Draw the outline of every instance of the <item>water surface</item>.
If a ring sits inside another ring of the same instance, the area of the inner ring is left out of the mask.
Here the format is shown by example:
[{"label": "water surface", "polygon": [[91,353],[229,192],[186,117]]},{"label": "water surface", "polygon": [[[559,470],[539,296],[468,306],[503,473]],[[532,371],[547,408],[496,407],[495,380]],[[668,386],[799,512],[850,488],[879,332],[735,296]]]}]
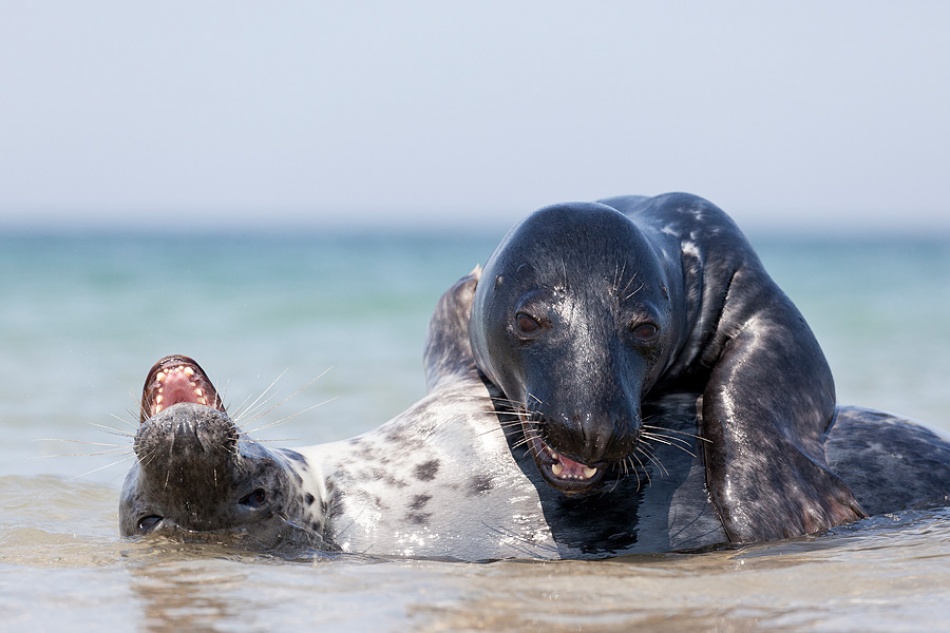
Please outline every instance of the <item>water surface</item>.
[{"label": "water surface", "polygon": [[[692,555],[675,554],[595,562],[501,562],[484,564],[330,557],[314,561],[286,561],[206,549],[124,541],[117,536],[116,499],[128,462],[140,387],[152,362],[169,353],[186,353],[201,363],[255,436],[290,446],[343,438],[381,424],[423,394],[421,356],[428,316],[441,292],[489,254],[500,235],[406,235],[134,236],[125,235],[9,236],[0,238],[0,608],[0,629],[19,630],[267,631],[296,625],[329,630],[398,630],[703,631],[897,631],[950,630],[950,513],[944,510],[878,517],[818,538]],[[950,430],[950,241],[937,239],[832,240],[765,236],[754,240],[769,270],[807,316],[833,366],[841,401],[903,413]],[[274,396],[265,407],[250,405],[275,379]]]}]

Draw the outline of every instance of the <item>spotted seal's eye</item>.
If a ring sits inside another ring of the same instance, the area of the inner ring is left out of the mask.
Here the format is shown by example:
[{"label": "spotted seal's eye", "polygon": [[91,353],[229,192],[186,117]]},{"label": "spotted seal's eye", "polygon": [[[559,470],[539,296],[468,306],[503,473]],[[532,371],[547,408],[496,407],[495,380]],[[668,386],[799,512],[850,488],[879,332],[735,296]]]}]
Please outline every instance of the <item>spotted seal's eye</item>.
[{"label": "spotted seal's eye", "polygon": [[535,318],[524,312],[518,312],[515,316],[515,323],[519,332],[523,334],[532,334],[540,330],[542,326]]},{"label": "spotted seal's eye", "polygon": [[140,519],[138,523],[138,530],[142,533],[146,534],[154,530],[162,520],[162,517],[155,515],[149,515]]},{"label": "spotted seal's eye", "polygon": [[631,332],[636,339],[641,342],[649,342],[656,338],[659,332],[659,328],[653,323],[640,323],[631,326]]},{"label": "spotted seal's eye", "polygon": [[239,500],[239,504],[254,508],[262,507],[266,500],[266,492],[262,489],[257,489]]}]

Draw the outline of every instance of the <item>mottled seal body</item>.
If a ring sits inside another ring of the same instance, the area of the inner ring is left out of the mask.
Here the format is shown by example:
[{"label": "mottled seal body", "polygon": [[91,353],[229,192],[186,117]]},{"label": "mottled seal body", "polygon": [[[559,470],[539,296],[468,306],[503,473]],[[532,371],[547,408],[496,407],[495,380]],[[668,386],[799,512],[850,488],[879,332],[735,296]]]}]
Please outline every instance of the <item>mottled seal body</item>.
[{"label": "mottled seal body", "polygon": [[836,413],[832,374],[817,341],[797,308],[770,278],[748,241],[725,213],[707,201],[686,193],[653,197],[631,196],[550,206],[535,212],[509,232],[487,263],[474,300],[471,335],[477,365],[503,393],[521,419],[525,441],[531,446],[537,469],[549,486],[571,496],[603,489],[618,472],[641,469],[649,459],[641,440],[656,431],[644,409],[672,394],[689,394],[701,403],[701,433],[708,489],[731,542],[752,542],[811,533],[866,516],[848,486],[828,464],[823,445]]},{"label": "mottled seal body", "polygon": [[[704,454],[698,438],[703,409],[700,395],[671,392],[644,405],[654,430],[639,440],[650,445],[651,459],[597,494],[566,496],[544,483],[513,419],[505,412],[500,393],[475,367],[467,333],[476,274],[461,280],[442,297],[432,320],[426,354],[428,393],[419,402],[381,427],[349,440],[291,450],[266,448],[244,436],[231,421],[203,370],[187,357],[169,357],[156,364],[145,383],[140,429],[135,444],[137,461],[127,477],[120,502],[120,529],[124,536],[162,535],[176,540],[225,543],[249,550],[294,555],[323,551],[389,556],[433,557],[476,561],[508,558],[579,559],[702,548],[728,542],[719,512],[707,493]],[[879,412],[844,407],[838,413],[822,446],[828,464],[851,483],[861,505],[877,513],[945,503],[950,484],[950,444],[925,428]]]}]

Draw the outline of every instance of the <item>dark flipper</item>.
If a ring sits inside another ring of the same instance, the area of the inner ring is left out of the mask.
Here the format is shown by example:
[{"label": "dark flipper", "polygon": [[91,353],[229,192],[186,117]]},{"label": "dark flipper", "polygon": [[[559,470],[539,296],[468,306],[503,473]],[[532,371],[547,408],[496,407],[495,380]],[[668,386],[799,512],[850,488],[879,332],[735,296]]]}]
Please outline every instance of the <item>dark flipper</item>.
[{"label": "dark flipper", "polygon": [[427,391],[430,392],[446,380],[455,380],[466,377],[478,377],[469,334],[469,327],[474,291],[481,272],[478,266],[473,271],[458,281],[441,296],[430,321],[424,358]]},{"label": "dark flipper", "polygon": [[[833,472],[826,461],[822,443],[834,416],[835,397],[832,377],[820,348],[798,311],[777,288],[758,297],[747,297],[739,304],[749,306],[749,314],[734,320],[742,325],[725,345],[712,371],[704,395],[704,434],[711,442],[706,444],[707,478],[711,494],[720,511],[727,534],[733,542],[751,542],[793,537],[817,532],[833,526],[862,518],[866,516],[846,483]],[[733,285],[744,284],[742,269],[736,274]]]}]

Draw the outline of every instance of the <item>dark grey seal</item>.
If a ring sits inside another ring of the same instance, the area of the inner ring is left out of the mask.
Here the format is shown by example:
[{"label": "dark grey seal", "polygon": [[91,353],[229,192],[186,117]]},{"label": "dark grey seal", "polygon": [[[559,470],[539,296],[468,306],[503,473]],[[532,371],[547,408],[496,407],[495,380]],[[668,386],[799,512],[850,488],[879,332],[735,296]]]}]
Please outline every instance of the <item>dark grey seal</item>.
[{"label": "dark grey seal", "polygon": [[[474,561],[510,558],[583,559],[702,548],[728,542],[721,519],[705,488],[706,469],[698,430],[702,425],[701,396],[671,393],[644,403],[643,412],[653,429],[638,438],[638,449],[651,455],[625,476],[612,480],[596,494],[566,496],[547,485],[539,475],[517,418],[497,411],[494,399],[503,397],[475,368],[468,327],[477,273],[463,279],[441,298],[431,322],[425,358],[428,394],[382,427],[348,440],[291,450],[265,447],[249,439],[230,418],[205,373],[190,357],[165,357],[150,371],[143,392],[141,422],[135,442],[136,463],[127,476],[120,500],[120,530],[126,536],[226,544],[239,549],[297,557],[321,551],[391,556],[432,557]],[[871,514],[944,504],[950,487],[950,443],[926,428],[879,412],[843,407],[833,419],[822,448],[825,461],[851,484],[859,503]]]},{"label": "dark grey seal", "polygon": [[825,448],[835,420],[835,390],[831,372],[815,337],[797,308],[772,280],[747,240],[726,213],[704,199],[686,193],[652,197],[631,196],[550,206],[535,212],[509,232],[487,263],[475,297],[470,334],[478,367],[501,391],[522,422],[523,435],[544,482],[567,496],[600,491],[623,473],[643,469],[652,458],[643,441],[664,433],[650,410],[674,394],[699,402],[706,486],[730,542],[751,542],[804,535],[861,518],[868,512],[829,461]]}]

